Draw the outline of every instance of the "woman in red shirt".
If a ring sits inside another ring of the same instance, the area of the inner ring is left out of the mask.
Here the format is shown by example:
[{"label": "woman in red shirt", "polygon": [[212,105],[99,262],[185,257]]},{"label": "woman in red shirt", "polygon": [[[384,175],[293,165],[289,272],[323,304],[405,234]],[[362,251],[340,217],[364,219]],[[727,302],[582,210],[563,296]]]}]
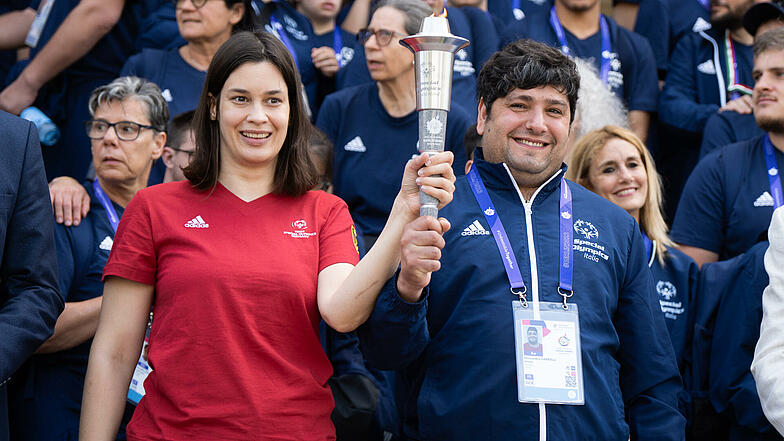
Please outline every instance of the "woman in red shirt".
[{"label": "woman in red shirt", "polygon": [[[355,230],[344,201],[320,191],[309,191],[318,179],[306,148],[310,127],[302,103],[302,91],[295,64],[283,45],[268,33],[238,33],[220,48],[210,64],[194,122],[197,147],[192,163],[185,171],[188,181],[153,186],[136,194],[124,213],[104,275],[105,289],[100,321],[91,352],[85,390],[80,440],[113,439],[119,422],[131,374],[141,348],[149,310],[154,304],[155,314],[149,341],[149,362],[153,370],[144,383],[146,393],[127,428],[128,440],[173,439],[211,440],[218,439],[326,440],[336,437],[330,419],[333,403],[327,381],[332,369],[319,343],[318,325],[321,318],[339,332],[352,331],[370,316],[380,287],[397,270],[403,225],[418,219],[419,187],[445,204],[451,200],[453,188],[452,153],[414,158],[406,165],[402,185],[383,234],[363,260],[358,262]],[[422,218],[419,222],[430,222],[433,234],[449,227],[445,219]],[[437,270],[439,250],[433,246],[432,269]]]}]

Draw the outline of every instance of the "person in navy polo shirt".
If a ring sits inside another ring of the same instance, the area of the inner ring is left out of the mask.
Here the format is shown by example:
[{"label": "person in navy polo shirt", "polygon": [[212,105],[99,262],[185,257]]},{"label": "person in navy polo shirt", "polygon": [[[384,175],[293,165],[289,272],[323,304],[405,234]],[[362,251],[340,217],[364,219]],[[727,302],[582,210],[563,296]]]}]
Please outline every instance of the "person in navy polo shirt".
[{"label": "person in navy polo shirt", "polygon": [[619,26],[613,19],[600,13],[600,0],[555,0],[553,7],[543,13],[528,15],[524,20],[512,23],[504,32],[501,39],[505,43],[521,38],[530,38],[559,48],[568,55],[593,60],[602,79],[618,97],[622,97],[629,111],[629,122],[632,129],[643,141],[647,139],[651,113],[656,111],[658,88],[656,61],[648,41],[644,38]]},{"label": "person in navy polo shirt", "polygon": [[[733,143],[746,140],[765,133],[755,123],[753,113],[742,113],[732,110],[728,110],[713,115],[708,120],[705,126],[700,151],[700,159],[719,147]],[[781,2],[764,2],[752,6],[743,17],[743,26],[753,37],[769,30],[784,25],[784,7]]]},{"label": "person in navy polo shirt", "polygon": [[[621,208],[582,187],[563,178],[568,137],[580,80],[574,63],[557,49],[528,39],[510,43],[487,62],[478,79],[480,103],[477,130],[482,140],[468,175],[457,179],[453,202],[438,213],[452,224],[446,233],[433,217],[422,217],[406,225],[401,242],[401,269],[383,287],[370,318],[360,329],[360,341],[369,361],[382,368],[400,368],[409,384],[403,413],[405,438],[425,440],[629,440],[684,440],[685,420],[676,406],[682,389],[678,369],[649,271],[642,236],[634,219]],[[542,357],[525,353],[529,326],[541,327]],[[568,331],[575,315],[579,316],[580,336]]]},{"label": "person in navy polo shirt", "polygon": [[784,29],[780,28],[761,34],[754,43],[753,96],[754,114],[758,126],[765,131],[766,135],[723,147],[704,158],[694,170],[687,183],[675,217],[671,235],[683,252],[691,256],[698,264],[731,258],[746,251],[766,233],[773,210],[782,204],[782,192],[778,170],[784,159],[784,83],[780,74],[784,69]]},{"label": "person in navy polo shirt", "polygon": [[679,41],[671,55],[668,73],[659,101],[659,120],[662,126],[660,132],[662,148],[657,151],[657,161],[661,166],[660,170],[668,183],[666,200],[674,206],[679,199],[683,185],[697,162],[702,132],[709,117],[719,111],[734,110],[740,113],[751,113],[750,94],[753,82],[751,77],[753,37],[742,27],[742,17],[752,4],[754,0],[713,0],[711,4],[711,27],[706,22],[699,31],[688,34]]}]

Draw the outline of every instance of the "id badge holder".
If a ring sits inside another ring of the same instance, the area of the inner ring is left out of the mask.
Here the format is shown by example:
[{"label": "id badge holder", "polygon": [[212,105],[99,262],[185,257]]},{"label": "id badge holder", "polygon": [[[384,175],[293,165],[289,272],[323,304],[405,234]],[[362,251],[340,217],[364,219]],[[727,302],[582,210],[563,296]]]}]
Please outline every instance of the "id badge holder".
[{"label": "id badge holder", "polygon": [[129,388],[127,396],[127,401],[134,405],[138,405],[141,399],[145,394],[143,383],[152,370],[147,358],[151,328],[151,323],[149,323],[147,327],[142,349],[139,359],[136,364],[134,372]]},{"label": "id badge holder", "polygon": [[539,315],[535,317],[533,304],[529,303],[525,306],[516,300],[511,303],[513,307],[518,393],[518,401],[525,403],[535,403],[581,405],[585,403],[584,392],[578,308],[574,303],[567,304],[550,302],[539,302]]},{"label": "id badge holder", "polygon": [[30,29],[25,39],[25,45],[31,48],[35,48],[37,45],[44,27],[47,21],[55,1],[56,0],[44,0],[42,7],[41,5],[30,27]]}]

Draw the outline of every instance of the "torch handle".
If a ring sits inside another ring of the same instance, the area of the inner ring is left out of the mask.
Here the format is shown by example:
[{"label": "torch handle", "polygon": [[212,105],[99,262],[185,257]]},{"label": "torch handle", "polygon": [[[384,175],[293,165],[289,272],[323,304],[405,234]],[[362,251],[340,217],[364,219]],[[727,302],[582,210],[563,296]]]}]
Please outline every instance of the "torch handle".
[{"label": "torch handle", "polygon": [[[447,111],[439,109],[424,109],[419,111],[419,136],[418,149],[420,153],[426,153],[436,154],[444,151],[446,132],[446,127]],[[438,199],[426,194],[420,190],[420,216],[429,216],[438,217]]]}]

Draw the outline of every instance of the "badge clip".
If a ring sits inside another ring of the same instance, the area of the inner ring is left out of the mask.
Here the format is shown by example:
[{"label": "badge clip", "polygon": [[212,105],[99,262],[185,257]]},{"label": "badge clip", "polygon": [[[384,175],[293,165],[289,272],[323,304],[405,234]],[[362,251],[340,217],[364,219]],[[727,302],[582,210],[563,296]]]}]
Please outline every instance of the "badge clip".
[{"label": "badge clip", "polygon": [[563,308],[564,310],[568,310],[567,299],[572,297],[574,293],[575,292],[559,287],[558,288],[558,292],[560,296],[561,294],[563,301]]},{"label": "badge clip", "polygon": [[518,297],[519,297],[521,304],[523,308],[527,308],[528,306],[527,300],[526,298],[527,288],[524,284],[522,287],[522,291],[515,291],[514,288],[510,287],[510,292],[514,295]]}]

